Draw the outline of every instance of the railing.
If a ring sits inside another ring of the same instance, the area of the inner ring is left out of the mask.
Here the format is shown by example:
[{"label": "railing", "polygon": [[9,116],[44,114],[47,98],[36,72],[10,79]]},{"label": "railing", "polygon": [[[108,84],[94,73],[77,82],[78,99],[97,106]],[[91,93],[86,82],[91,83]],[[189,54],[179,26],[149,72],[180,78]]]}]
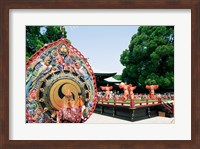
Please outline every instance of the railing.
[{"label": "railing", "polygon": [[174,112],[174,106],[173,102],[171,103],[165,102],[167,101],[162,100],[162,102],[161,102],[164,108],[166,108],[169,112],[173,114]]},{"label": "railing", "polygon": [[107,98],[98,98],[97,103],[98,101],[98,104],[108,105],[117,106],[125,106],[131,108],[137,108],[147,106],[152,106],[156,105],[161,104],[161,100],[156,98],[157,99],[142,98],[144,99],[138,98],[136,98],[132,100],[130,99],[125,100],[122,96],[121,98],[105,99]]},{"label": "railing", "polygon": [[[138,108],[148,106],[163,105],[163,107],[169,111],[169,112],[173,114],[174,112],[174,103],[173,105],[174,100],[174,96],[170,97],[170,98],[166,96],[163,96],[159,98],[152,99],[147,97],[145,98],[134,98],[132,101],[130,98],[126,100],[125,100],[123,96],[119,96],[115,97],[115,96],[111,99],[107,99],[104,97],[98,97],[98,101],[97,99],[98,104],[108,105],[113,106],[123,106],[129,108],[133,108],[131,109]],[[166,102],[168,101],[172,102],[170,103]]]}]

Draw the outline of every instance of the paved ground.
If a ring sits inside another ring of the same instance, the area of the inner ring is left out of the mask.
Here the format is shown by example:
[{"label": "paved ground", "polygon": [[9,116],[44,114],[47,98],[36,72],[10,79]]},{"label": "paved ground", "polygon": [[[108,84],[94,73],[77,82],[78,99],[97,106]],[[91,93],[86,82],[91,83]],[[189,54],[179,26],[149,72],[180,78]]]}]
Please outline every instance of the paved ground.
[{"label": "paved ground", "polygon": [[120,119],[107,116],[99,114],[93,113],[91,116],[85,123],[94,123],[92,124],[99,123],[105,123],[103,124],[108,123],[108,124],[113,123],[121,123],[119,124],[123,123],[121,124],[130,123],[128,124],[132,123],[136,123],[137,124],[142,123],[142,124],[146,123],[149,124],[147,123],[152,124],[171,124],[175,122],[174,119],[175,118],[159,117],[160,116],[156,117],[147,119],[133,122]]}]

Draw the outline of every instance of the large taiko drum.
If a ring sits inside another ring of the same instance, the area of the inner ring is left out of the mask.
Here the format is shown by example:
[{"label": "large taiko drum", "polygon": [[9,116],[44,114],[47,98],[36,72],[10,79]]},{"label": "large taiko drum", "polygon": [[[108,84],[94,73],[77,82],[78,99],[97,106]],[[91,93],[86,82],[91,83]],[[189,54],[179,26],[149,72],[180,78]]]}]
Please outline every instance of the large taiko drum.
[{"label": "large taiko drum", "polygon": [[97,93],[96,82],[95,77],[93,71],[86,58],[64,38],[47,45],[38,50],[26,63],[26,123],[34,123],[65,123],[70,122],[77,123],[84,122],[90,117],[94,110],[96,105]]}]

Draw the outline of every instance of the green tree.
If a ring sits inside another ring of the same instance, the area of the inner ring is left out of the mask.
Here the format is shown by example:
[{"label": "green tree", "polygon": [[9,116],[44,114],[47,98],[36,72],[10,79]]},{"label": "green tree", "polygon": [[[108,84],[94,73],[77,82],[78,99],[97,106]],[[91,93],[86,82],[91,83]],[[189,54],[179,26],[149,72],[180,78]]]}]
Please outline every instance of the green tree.
[{"label": "green tree", "polygon": [[[40,48],[44,46],[44,44],[47,44],[57,40],[61,38],[62,37],[62,33],[60,29],[60,26],[27,26],[26,29],[26,61],[32,55]],[[65,29],[64,30],[64,36],[65,38],[67,33]]]},{"label": "green tree", "polygon": [[140,26],[138,30],[137,34],[133,35],[130,42],[129,48],[124,51],[121,55],[120,60],[125,67],[122,74],[122,81],[132,84],[144,89],[146,85],[158,84],[161,89],[174,88],[174,26]]},{"label": "green tree", "polygon": [[122,76],[120,75],[114,75],[113,78],[117,80],[122,80]]}]

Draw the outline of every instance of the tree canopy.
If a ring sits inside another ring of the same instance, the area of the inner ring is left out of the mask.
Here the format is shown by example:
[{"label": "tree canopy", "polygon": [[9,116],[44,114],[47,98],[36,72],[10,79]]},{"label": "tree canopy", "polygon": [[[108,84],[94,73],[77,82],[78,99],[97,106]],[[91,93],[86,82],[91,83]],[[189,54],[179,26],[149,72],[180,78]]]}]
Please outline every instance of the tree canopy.
[{"label": "tree canopy", "polygon": [[[62,37],[62,33],[60,29],[60,26],[26,26],[26,60],[40,48],[44,46],[44,44],[47,44],[57,40],[61,38]],[[64,27],[64,37],[66,37],[66,31]]]},{"label": "tree canopy", "polygon": [[122,74],[122,81],[136,85],[140,88],[145,88],[145,85],[153,85],[158,84],[161,89],[174,89],[174,26],[140,26],[138,30],[137,34],[133,35],[130,42],[128,49],[125,49],[121,55],[120,60],[125,67]]},{"label": "tree canopy", "polygon": [[122,80],[122,76],[121,75],[117,75],[117,74],[112,77],[117,80]]}]

